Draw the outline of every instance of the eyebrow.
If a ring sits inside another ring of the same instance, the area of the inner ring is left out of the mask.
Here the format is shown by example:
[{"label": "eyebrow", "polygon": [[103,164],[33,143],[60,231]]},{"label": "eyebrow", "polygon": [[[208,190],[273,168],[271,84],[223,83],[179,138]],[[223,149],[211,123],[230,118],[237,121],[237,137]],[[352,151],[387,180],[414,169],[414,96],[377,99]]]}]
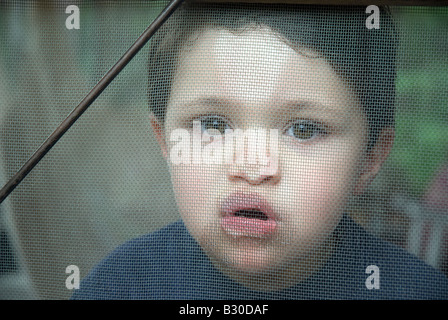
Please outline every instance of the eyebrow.
[{"label": "eyebrow", "polygon": [[313,100],[290,100],[280,106],[282,108],[286,107],[295,110],[293,111],[310,110],[316,110],[334,113],[341,113],[340,109],[333,105],[325,105]]},{"label": "eyebrow", "polygon": [[[332,105],[325,105],[320,103],[316,101],[310,100],[302,99],[300,100],[289,100],[284,103],[275,107],[278,112],[283,111],[290,111],[297,112],[305,110],[312,110],[328,112],[328,113],[340,115],[342,110],[336,106]],[[179,105],[186,108],[197,107],[212,107],[218,109],[222,109],[239,106],[240,104],[233,101],[233,100],[217,96],[204,96],[184,103],[180,103]]]},{"label": "eyebrow", "polygon": [[237,105],[234,102],[228,99],[223,98],[214,96],[207,96],[205,97],[201,97],[185,103],[180,103],[180,106],[189,108],[192,107],[212,107],[227,108],[233,105]]}]

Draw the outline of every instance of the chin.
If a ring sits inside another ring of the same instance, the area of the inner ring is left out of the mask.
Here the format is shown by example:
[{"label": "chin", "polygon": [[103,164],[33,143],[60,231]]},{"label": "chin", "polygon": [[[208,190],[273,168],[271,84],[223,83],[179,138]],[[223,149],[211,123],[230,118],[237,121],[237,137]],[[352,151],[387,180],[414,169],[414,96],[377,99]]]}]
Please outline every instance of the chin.
[{"label": "chin", "polygon": [[279,268],[279,261],[282,261],[281,257],[277,257],[271,250],[265,248],[257,250],[244,250],[232,248],[228,251],[222,254],[220,259],[221,263],[225,265],[226,268],[229,268],[238,272],[250,275],[254,275],[265,274],[275,270]]}]

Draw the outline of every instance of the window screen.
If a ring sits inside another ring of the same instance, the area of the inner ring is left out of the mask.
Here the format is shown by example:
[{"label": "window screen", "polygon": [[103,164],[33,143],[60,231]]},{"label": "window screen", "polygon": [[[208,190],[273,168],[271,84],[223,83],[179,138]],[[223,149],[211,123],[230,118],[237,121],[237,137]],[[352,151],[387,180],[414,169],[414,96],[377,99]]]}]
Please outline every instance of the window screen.
[{"label": "window screen", "polygon": [[[0,298],[5,299],[224,299],[228,300],[313,299],[446,299],[448,295],[448,59],[448,8],[441,6],[352,6],[312,4],[184,2],[137,55],[0,206]],[[1,1],[0,12],[0,184],[4,186],[167,5],[167,1]]]}]

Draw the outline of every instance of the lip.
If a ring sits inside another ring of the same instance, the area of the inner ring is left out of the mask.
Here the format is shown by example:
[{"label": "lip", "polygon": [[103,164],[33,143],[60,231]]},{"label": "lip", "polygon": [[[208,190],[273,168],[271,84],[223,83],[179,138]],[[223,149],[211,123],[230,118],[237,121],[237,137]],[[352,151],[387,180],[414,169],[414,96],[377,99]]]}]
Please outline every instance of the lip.
[{"label": "lip", "polygon": [[[278,225],[278,216],[269,203],[269,202],[260,195],[256,193],[235,192],[228,197],[222,202],[221,209],[221,226],[223,230],[233,236],[241,236],[265,238],[273,235],[277,229]],[[244,210],[255,209],[262,211],[266,215],[267,219],[263,220],[255,218],[249,218],[235,215],[235,211]]]}]

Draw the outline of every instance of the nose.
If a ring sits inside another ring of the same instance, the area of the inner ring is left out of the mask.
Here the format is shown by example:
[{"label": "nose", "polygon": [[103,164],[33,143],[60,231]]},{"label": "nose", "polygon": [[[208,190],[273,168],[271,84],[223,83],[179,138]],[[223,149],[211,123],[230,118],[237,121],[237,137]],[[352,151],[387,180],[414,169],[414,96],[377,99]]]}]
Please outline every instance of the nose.
[{"label": "nose", "polygon": [[252,185],[257,185],[265,183],[277,184],[280,180],[280,171],[279,167],[275,172],[263,173],[263,167],[257,164],[234,164],[232,165],[228,165],[227,174],[229,180],[233,182],[240,181],[245,181]]},{"label": "nose", "polygon": [[[254,145],[250,146],[250,142],[248,143],[240,141],[244,145],[239,145],[235,147],[233,158],[231,162],[226,164],[227,168],[227,175],[229,180],[233,182],[241,180],[245,181],[250,184],[255,185],[265,183],[275,184],[279,182],[281,178],[281,173],[278,156],[278,146],[276,142],[277,136],[273,135],[273,139],[268,144],[263,142],[257,146],[263,145],[267,147],[254,148]],[[256,141],[259,143],[262,141],[258,140]]]}]

